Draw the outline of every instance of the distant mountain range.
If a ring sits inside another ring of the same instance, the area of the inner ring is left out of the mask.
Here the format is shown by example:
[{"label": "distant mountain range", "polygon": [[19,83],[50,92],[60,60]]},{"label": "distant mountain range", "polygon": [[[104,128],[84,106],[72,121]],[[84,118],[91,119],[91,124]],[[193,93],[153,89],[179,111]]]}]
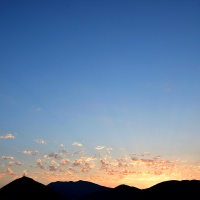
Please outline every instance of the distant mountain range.
[{"label": "distant mountain range", "polygon": [[82,180],[75,182],[69,181],[71,182],[62,182],[56,181],[58,182],[53,182],[47,185],[49,187],[53,189],[63,195],[73,200],[76,200],[82,197],[90,194],[93,193],[101,191],[109,191],[113,190],[113,188],[103,187],[105,186],[100,186],[100,185],[85,181],[80,181]]},{"label": "distant mountain range", "polygon": [[134,200],[149,199],[155,199],[159,200],[170,199],[200,199],[200,181],[196,180],[187,180],[179,181],[175,180],[167,181],[157,184],[149,188],[143,190],[125,185],[121,185],[114,188],[109,188],[102,186],[89,182],[83,181],[71,182],[53,182],[46,186],[30,178],[26,177],[22,177],[13,181],[0,189],[0,199],[28,199],[41,199],[74,200],[112,200],[117,199],[126,200],[130,199]]}]

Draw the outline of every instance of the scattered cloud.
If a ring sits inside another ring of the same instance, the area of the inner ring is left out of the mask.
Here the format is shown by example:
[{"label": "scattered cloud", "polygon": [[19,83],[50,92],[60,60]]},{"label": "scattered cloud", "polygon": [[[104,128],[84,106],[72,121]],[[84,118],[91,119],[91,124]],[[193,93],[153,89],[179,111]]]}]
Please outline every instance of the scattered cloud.
[{"label": "scattered cloud", "polygon": [[31,151],[23,151],[24,154],[31,154],[33,152]]},{"label": "scattered cloud", "polygon": [[6,174],[5,173],[1,173],[0,176],[0,178],[5,177]]},{"label": "scattered cloud", "polygon": [[16,161],[16,165],[21,166],[21,163],[18,161]]},{"label": "scattered cloud", "polygon": [[61,165],[65,165],[71,162],[69,159],[64,159],[61,161]]},{"label": "scattered cloud", "polygon": [[23,170],[24,174],[27,174],[28,172],[28,170]]},{"label": "scattered cloud", "polygon": [[33,167],[36,168],[38,167],[44,170],[48,169],[44,166],[42,164],[40,159],[37,160],[37,165]]},{"label": "scattered cloud", "polygon": [[49,166],[49,171],[54,171],[58,170],[59,167],[56,167],[52,165]]},{"label": "scattered cloud", "polygon": [[60,155],[57,153],[53,153],[53,152],[49,154],[48,156],[49,158],[60,159],[64,157]]},{"label": "scattered cloud", "polygon": [[39,155],[41,153],[37,151],[36,151],[31,154],[34,156]]},{"label": "scattered cloud", "polygon": [[79,160],[75,159],[75,162],[74,160],[72,166],[75,167],[76,166],[80,166],[82,163],[82,159],[77,159]]},{"label": "scattered cloud", "polygon": [[60,144],[60,146],[64,146],[66,145]]},{"label": "scattered cloud", "polygon": [[107,152],[109,153],[113,150],[110,146],[110,148],[107,148]]},{"label": "scattered cloud", "polygon": [[0,139],[6,139],[10,138],[14,138],[16,137],[11,134],[8,133],[4,136],[0,136]]},{"label": "scattered cloud", "polygon": [[77,142],[75,142],[71,145],[78,146],[82,146],[82,144]]},{"label": "scattered cloud", "polygon": [[34,141],[40,144],[46,144],[50,141],[44,141],[43,139],[39,140],[41,139],[38,139],[34,140]]},{"label": "scattered cloud", "polygon": [[73,152],[73,154],[79,154],[83,155],[84,154],[83,150],[82,152],[78,151],[74,151],[76,152]]},{"label": "scattered cloud", "polygon": [[2,164],[4,165],[0,165],[3,167],[5,167],[5,164]]},{"label": "scattered cloud", "polygon": [[52,160],[51,164],[54,165],[54,164],[58,166],[60,166],[58,163],[53,160]]},{"label": "scattered cloud", "polygon": [[38,108],[37,111],[40,111],[41,109],[42,108]]},{"label": "scattered cloud", "polygon": [[10,175],[16,175],[16,173],[15,173],[9,168],[7,168],[6,171],[7,174]]},{"label": "scattered cloud", "polygon": [[10,161],[9,164],[9,166],[12,166],[14,162],[12,161]]},{"label": "scattered cloud", "polygon": [[64,148],[64,149],[61,150],[62,153],[68,153],[69,151],[68,150]]},{"label": "scattered cloud", "polygon": [[3,160],[10,159],[14,159],[14,158],[9,156],[9,157],[2,156],[1,159]]},{"label": "scattered cloud", "polygon": [[99,146],[94,149],[100,150],[106,147],[104,146]]}]

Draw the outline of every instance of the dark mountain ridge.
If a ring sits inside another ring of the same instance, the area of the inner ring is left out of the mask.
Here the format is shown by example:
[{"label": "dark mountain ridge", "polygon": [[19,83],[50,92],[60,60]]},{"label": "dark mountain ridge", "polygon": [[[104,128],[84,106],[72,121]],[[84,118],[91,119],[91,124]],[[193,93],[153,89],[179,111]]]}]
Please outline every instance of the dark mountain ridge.
[{"label": "dark mountain ridge", "polygon": [[123,199],[135,199],[137,195],[141,192],[141,190],[135,187],[133,187],[125,185],[120,185],[109,191],[100,191],[93,193],[90,194],[79,199],[82,200],[95,200],[93,199],[100,200],[106,200]]},{"label": "dark mountain ridge", "polygon": [[200,199],[200,181],[196,180],[190,180],[192,181],[186,180],[179,181],[177,180],[172,180],[168,181],[162,182],[151,187],[143,190],[137,188],[124,185],[117,186],[117,187],[110,191],[100,191],[93,193],[92,193],[81,198],[79,199],[82,200],[110,200],[119,199],[123,200],[130,199],[134,200],[145,199],[155,199],[159,200],[170,199]]},{"label": "dark mountain ridge", "polygon": [[65,200],[69,200],[69,198],[67,198],[54,190],[30,178],[24,176],[24,177],[17,179],[11,182],[5,186],[0,189],[0,199],[24,199],[54,199],[61,200],[61,199]]},{"label": "dark mountain ridge", "polygon": [[53,189],[63,195],[71,199],[76,200],[91,193],[97,192],[100,191],[109,191],[113,189],[114,188],[110,188],[99,185],[91,182],[83,181],[79,180],[81,181],[74,182],[70,181],[68,182],[64,182],[56,181],[58,182],[53,182],[47,185],[49,187]]},{"label": "dark mountain ridge", "polygon": [[137,197],[138,200],[141,199],[200,199],[200,191],[199,193],[200,187],[200,181],[198,180],[184,180],[180,181],[176,180],[169,180],[171,181],[167,181],[159,183],[149,188],[142,190],[142,191]]}]

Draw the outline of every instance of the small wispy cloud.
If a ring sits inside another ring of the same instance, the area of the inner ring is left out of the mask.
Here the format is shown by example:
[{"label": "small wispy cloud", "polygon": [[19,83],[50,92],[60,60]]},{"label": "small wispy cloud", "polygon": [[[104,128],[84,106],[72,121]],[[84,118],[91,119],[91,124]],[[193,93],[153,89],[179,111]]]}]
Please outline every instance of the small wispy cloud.
[{"label": "small wispy cloud", "polygon": [[41,162],[42,162],[39,158],[37,161],[37,165],[33,167],[35,168],[39,167],[39,168],[44,170],[48,169],[44,166],[43,166]]},{"label": "small wispy cloud", "polygon": [[7,134],[4,136],[0,136],[0,139],[6,139],[11,138],[15,138],[15,136],[12,136],[14,135],[7,133],[9,134]]},{"label": "small wispy cloud", "polygon": [[77,142],[75,142],[71,145],[78,146],[82,146],[82,144]]},{"label": "small wispy cloud", "polygon": [[31,154],[33,152],[31,151],[26,151],[26,150],[22,152],[25,154]]},{"label": "small wispy cloud", "polygon": [[83,155],[84,154],[83,150],[82,152],[78,151],[74,151],[73,154],[79,154]]},{"label": "small wispy cloud", "polygon": [[94,149],[100,150],[106,147],[104,146],[99,146]]},{"label": "small wispy cloud", "polygon": [[21,166],[21,163],[18,161],[16,161],[16,165]]},{"label": "small wispy cloud", "polygon": [[9,156],[9,157],[2,156],[1,159],[3,160],[10,159],[14,159],[14,158]]},{"label": "small wispy cloud", "polygon": [[107,152],[109,153],[113,150],[110,146],[108,149],[107,147]]},{"label": "small wispy cloud", "polygon": [[14,162],[12,161],[10,161],[9,164],[9,166],[12,166]]},{"label": "small wispy cloud", "polygon": [[44,141],[43,139],[39,140],[41,139],[38,139],[34,140],[34,141],[40,144],[46,144],[50,141]]},{"label": "small wispy cloud", "polygon": [[7,174],[10,175],[16,175],[16,173],[15,173],[9,168],[7,168],[6,171]]},{"label": "small wispy cloud", "polygon": [[40,111],[41,109],[42,108],[38,108],[37,111]]},{"label": "small wispy cloud", "polygon": [[31,154],[34,156],[39,155],[41,153],[37,151],[36,151]]},{"label": "small wispy cloud", "polygon": [[60,144],[60,146],[64,146],[66,145]]},{"label": "small wispy cloud", "polygon": [[71,162],[69,159],[64,159],[61,161],[61,165],[65,165]]}]

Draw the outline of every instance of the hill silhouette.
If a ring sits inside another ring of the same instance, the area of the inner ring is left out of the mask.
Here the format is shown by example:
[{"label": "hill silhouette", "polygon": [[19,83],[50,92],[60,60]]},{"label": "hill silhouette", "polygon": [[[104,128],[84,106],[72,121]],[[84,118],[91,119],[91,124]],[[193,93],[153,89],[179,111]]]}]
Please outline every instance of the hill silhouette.
[{"label": "hill silhouette", "polygon": [[141,199],[200,199],[200,191],[199,193],[200,185],[200,181],[196,180],[190,180],[192,181],[186,180],[179,181],[177,180],[170,180],[172,181],[168,181],[162,182],[151,187],[143,190],[142,191],[137,197],[138,200]]},{"label": "hill silhouette", "polygon": [[68,182],[64,182],[56,181],[58,182],[53,182],[47,185],[49,187],[53,189],[66,197],[70,198],[71,199],[76,200],[91,193],[97,192],[102,190],[103,191],[109,191],[113,189],[107,187],[101,186],[97,184],[85,181],[80,181],[82,180],[75,182],[70,181]]},{"label": "hill silhouette", "polygon": [[120,185],[109,191],[100,191],[93,193],[90,194],[79,199],[82,200],[106,200],[123,199],[135,199],[137,195],[141,192],[141,190],[135,187],[133,187],[125,185]]},{"label": "hill silhouette", "polygon": [[189,181],[189,180],[178,181],[176,180],[170,180],[172,181],[168,181],[162,182],[151,187],[146,189],[141,190],[137,188],[128,186],[126,185],[121,185],[115,188],[110,191],[100,191],[93,193],[92,193],[81,198],[79,199],[82,200],[110,200],[119,199],[124,200],[128,199],[137,200],[146,199],[144,200],[153,199],[161,200],[168,199],[200,199],[200,191],[199,193],[200,185],[200,181],[196,180]]},{"label": "hill silhouette", "polygon": [[57,199],[61,200],[61,199],[65,200],[69,200],[71,199],[67,198],[54,190],[30,178],[24,176],[24,177],[17,179],[8,184],[0,189],[0,199],[44,199]]}]

